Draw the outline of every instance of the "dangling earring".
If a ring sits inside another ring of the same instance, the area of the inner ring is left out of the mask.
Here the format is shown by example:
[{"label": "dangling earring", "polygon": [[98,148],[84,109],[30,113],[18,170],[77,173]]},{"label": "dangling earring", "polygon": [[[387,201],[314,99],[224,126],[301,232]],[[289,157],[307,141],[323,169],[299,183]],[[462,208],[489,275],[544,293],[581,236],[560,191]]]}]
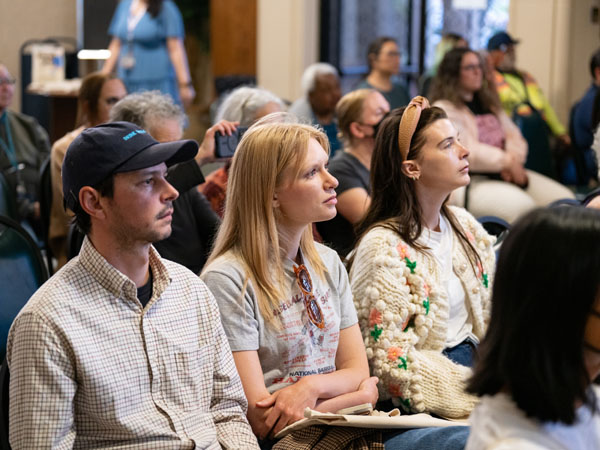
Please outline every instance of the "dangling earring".
[{"label": "dangling earring", "polygon": [[419,178],[419,176],[418,175],[414,175],[411,177],[413,181],[417,181]]}]

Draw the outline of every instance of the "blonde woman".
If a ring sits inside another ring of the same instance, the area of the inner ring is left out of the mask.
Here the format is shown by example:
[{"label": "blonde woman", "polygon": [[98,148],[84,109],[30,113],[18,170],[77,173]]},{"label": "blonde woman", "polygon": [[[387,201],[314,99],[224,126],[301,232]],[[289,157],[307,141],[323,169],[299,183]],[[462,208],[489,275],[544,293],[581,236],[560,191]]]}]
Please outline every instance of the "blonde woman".
[{"label": "blonde woman", "polygon": [[[323,411],[336,411],[343,408],[377,401],[377,378],[369,376],[368,364],[344,266],[334,251],[312,240],[311,222],[332,218],[335,214],[337,180],[327,172],[328,142],[326,135],[311,126],[289,123],[261,123],[248,129],[239,145],[231,167],[225,214],[212,254],[201,276],[219,303],[223,323],[248,401],[248,419],[255,433],[261,439],[273,436],[286,426],[303,417],[305,407]],[[386,436],[386,448],[403,448],[391,446],[394,435]],[[271,446],[273,441],[262,441],[263,448]]]},{"label": "blonde woman", "polygon": [[377,400],[376,379],[369,377],[368,367],[345,270],[335,252],[313,241],[311,227],[313,221],[329,219],[335,215],[337,180],[327,172],[328,141],[325,135],[311,126],[286,123],[256,125],[246,133],[235,154],[230,174],[225,215],[211,256],[202,277],[218,300],[224,325],[249,403],[248,417],[254,431],[261,439],[275,433],[301,417],[306,406],[328,412],[367,402],[373,403]]}]

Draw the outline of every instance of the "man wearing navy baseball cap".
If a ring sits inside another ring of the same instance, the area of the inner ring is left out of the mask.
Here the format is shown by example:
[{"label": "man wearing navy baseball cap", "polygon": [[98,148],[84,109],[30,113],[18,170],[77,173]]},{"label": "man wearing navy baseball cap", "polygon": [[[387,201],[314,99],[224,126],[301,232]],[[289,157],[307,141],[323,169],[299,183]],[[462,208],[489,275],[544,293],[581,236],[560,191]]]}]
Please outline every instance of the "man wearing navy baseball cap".
[{"label": "man wearing navy baseball cap", "polygon": [[179,194],[165,179],[167,167],[193,158],[199,147],[191,139],[160,144],[142,129],[128,122],[113,122],[84,130],[68,148],[62,169],[65,206],[74,211],[76,224],[86,236],[79,255],[68,263],[36,292],[15,320],[9,333],[7,355],[10,373],[9,437],[12,448],[145,448],[259,448],[246,418],[247,404],[214,298],[197,276],[182,266],[161,258],[151,244],[170,235],[173,201]]}]

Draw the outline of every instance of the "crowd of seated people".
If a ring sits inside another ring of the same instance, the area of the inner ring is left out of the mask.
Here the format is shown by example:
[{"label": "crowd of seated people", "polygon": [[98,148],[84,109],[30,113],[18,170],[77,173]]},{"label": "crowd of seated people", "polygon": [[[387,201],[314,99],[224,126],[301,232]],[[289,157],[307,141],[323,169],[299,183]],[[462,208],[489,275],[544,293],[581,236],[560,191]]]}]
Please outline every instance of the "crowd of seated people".
[{"label": "crowd of seated people", "polygon": [[[9,437],[12,448],[313,448],[318,441],[325,448],[447,449],[526,448],[597,448],[600,444],[600,405],[592,382],[600,373],[599,269],[600,217],[598,196],[591,195],[583,206],[546,207],[557,199],[575,200],[570,188],[524,167],[529,145],[504,109],[494,82],[498,77],[479,54],[465,46],[448,50],[437,67],[428,98],[400,99],[398,43],[384,36],[369,48],[367,86],[341,95],[338,72],[323,62],[308,67],[302,79],[303,94],[286,113],[286,102],[257,85],[237,88],[226,97],[200,143],[183,139],[185,113],[172,97],[153,90],[126,95],[123,83],[112,75],[94,73],[85,78],[79,93],[79,127],[52,145],[54,232],[55,255],[60,270],[37,291],[14,320],[8,339],[6,360],[10,372]],[[281,437],[277,434],[303,417],[306,408],[328,413],[365,404],[384,412],[398,408],[404,416],[422,413],[446,421],[443,427],[382,428],[312,427]],[[14,81],[0,64],[0,139],[4,148],[16,134],[9,106]],[[495,240],[476,218],[493,214],[513,225],[496,256]],[[219,161],[215,151],[216,133],[231,136],[246,126],[232,158]],[[84,238],[79,255],[67,262],[64,244],[67,227],[75,226]],[[216,161],[225,164],[204,178],[201,169]],[[47,148],[40,144],[35,158],[46,156]]]}]

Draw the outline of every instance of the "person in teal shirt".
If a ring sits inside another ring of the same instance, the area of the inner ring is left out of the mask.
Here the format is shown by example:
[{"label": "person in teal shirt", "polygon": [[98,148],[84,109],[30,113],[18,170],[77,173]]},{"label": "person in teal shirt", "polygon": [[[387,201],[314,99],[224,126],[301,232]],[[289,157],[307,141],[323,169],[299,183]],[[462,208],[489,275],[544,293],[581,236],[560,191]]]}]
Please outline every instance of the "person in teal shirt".
[{"label": "person in teal shirt", "polygon": [[184,28],[181,14],[172,0],[121,0],[112,19],[108,32],[112,39],[109,46],[111,53],[102,70],[106,74],[116,69],[118,77],[123,80],[129,93],[149,90],[158,90],[173,97],[177,103],[187,106],[193,101],[195,94],[191,81],[187,59],[183,44]]}]

